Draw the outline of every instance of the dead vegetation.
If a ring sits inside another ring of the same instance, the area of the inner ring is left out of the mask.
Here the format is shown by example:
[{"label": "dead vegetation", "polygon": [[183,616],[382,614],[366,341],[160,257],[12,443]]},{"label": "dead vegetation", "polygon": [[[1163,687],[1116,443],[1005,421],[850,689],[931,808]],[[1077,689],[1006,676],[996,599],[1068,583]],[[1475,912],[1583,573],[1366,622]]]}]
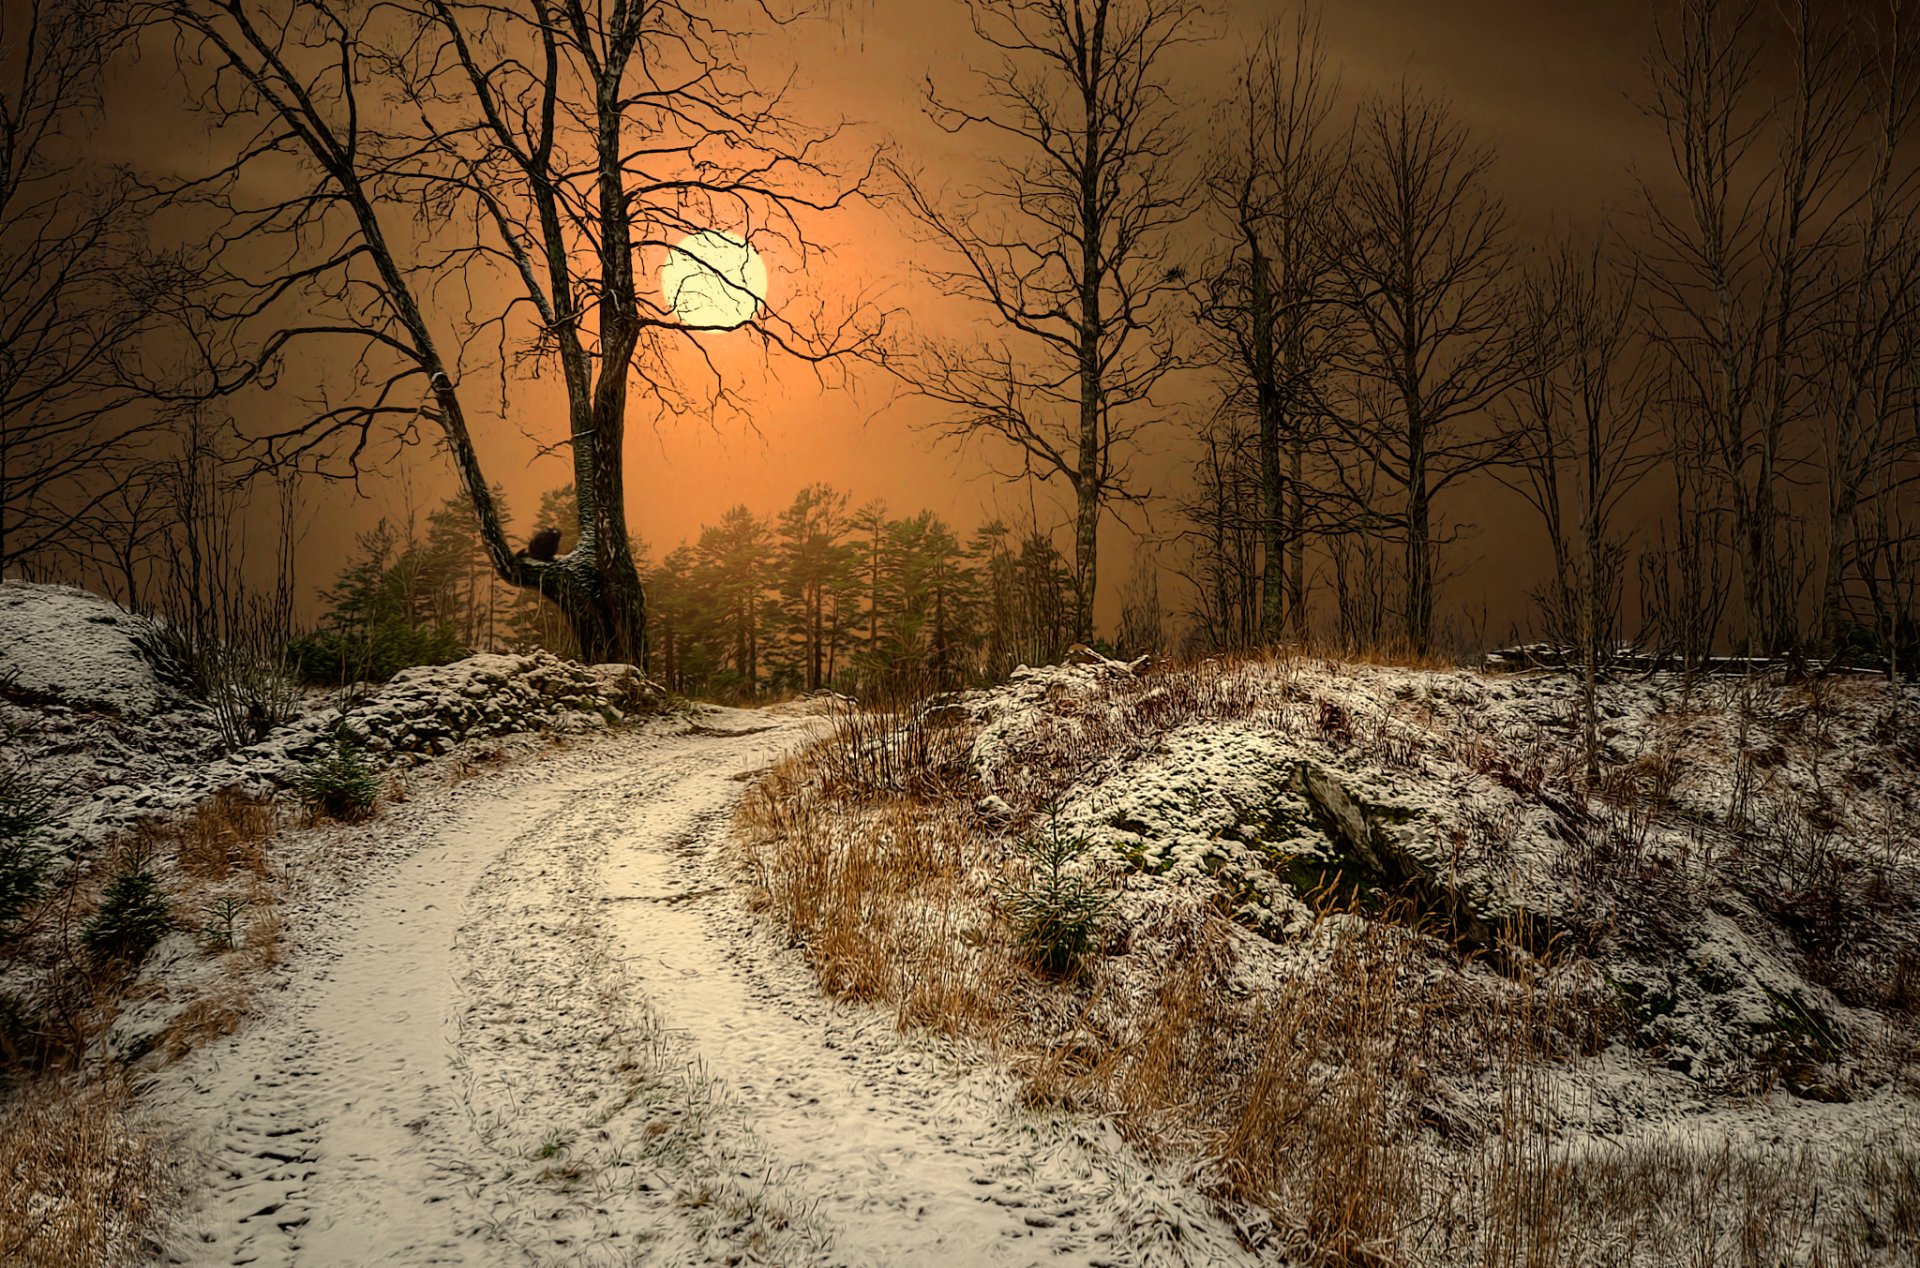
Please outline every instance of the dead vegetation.
[{"label": "dead vegetation", "polygon": [[131,1098],[123,1082],[115,1079],[84,1083],[68,1080],[46,1080],[0,1103],[0,1263],[31,1268],[71,1268],[75,1265],[108,1265],[130,1261],[154,1219],[169,1182],[165,1152],[160,1142],[133,1126],[127,1113]]},{"label": "dead vegetation", "polygon": [[[1898,1264],[1920,1250],[1920,1146],[1895,1122],[1783,1145],[1757,1144],[1738,1123],[1788,1094],[1786,1105],[1913,1094],[1914,841],[1892,810],[1913,782],[1888,776],[1911,724],[1877,722],[1852,735],[1862,708],[1827,689],[1777,683],[1739,699],[1653,691],[1646,718],[1613,725],[1599,781],[1586,783],[1570,709],[1491,707],[1517,687],[1456,674],[1378,672],[1317,660],[1247,658],[1134,675],[1052,676],[1010,693],[843,713],[820,744],[771,771],[743,803],[736,842],[753,901],[805,953],[826,993],[894,1008],[901,1023],[983,1045],[1024,1075],[1031,1100],[1108,1116],[1149,1153],[1189,1160],[1253,1242],[1315,1264]],[[1309,927],[1279,939],[1245,926],[1209,887],[1122,868],[1106,876],[1120,901],[1099,953],[1063,979],[1038,971],[1019,954],[1003,895],[1050,806],[1163,754],[1170,734],[1194,724],[1255,724],[1370,770],[1476,779],[1519,810],[1461,812],[1451,848],[1483,866],[1528,867],[1523,831],[1553,842],[1552,876],[1570,899],[1532,952],[1510,922],[1487,950],[1466,945],[1409,898],[1319,887]],[[1743,1054],[1697,1052],[1674,1010],[1720,1008],[1728,966],[1699,960],[1698,921],[1709,911],[1840,999],[1841,1012],[1761,978],[1768,1010]],[[1682,1076],[1729,1124],[1694,1136],[1661,1127],[1663,1101]],[[1678,966],[1677,997],[1615,973],[1622,960]],[[1896,799],[1827,797],[1832,822],[1784,812],[1869,779]],[[1632,1113],[1606,1107],[1624,1063],[1652,1100]],[[990,769],[968,764],[979,736],[997,727]]]},{"label": "dead vegetation", "polygon": [[[14,930],[6,950],[13,969],[0,1026],[0,1247],[0,1263],[63,1265],[132,1263],[159,1215],[158,1200],[167,1162],[162,1145],[132,1125],[124,1067],[157,1068],[238,1027],[248,1011],[260,972],[276,964],[280,953],[279,899],[271,855],[279,818],[271,802],[225,791],[178,819],[144,824],[97,856],[71,868]],[[100,929],[115,885],[137,869],[156,886],[146,936],[189,938],[207,971],[161,978],[141,973],[141,959],[105,961],[89,953],[88,932]],[[116,1022],[131,1010],[161,1009],[162,1022],[132,1048],[118,1035]]]}]

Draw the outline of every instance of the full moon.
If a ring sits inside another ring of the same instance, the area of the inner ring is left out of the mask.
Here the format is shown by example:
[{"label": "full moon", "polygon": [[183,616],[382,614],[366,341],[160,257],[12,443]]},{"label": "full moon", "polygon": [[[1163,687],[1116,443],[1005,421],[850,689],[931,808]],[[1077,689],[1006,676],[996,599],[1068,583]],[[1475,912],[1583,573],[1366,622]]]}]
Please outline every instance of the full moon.
[{"label": "full moon", "polygon": [[737,327],[752,318],[766,297],[768,276],[764,260],[743,238],[722,231],[706,230],[690,235],[669,249],[659,274],[664,299],[680,321],[690,326],[729,329]]}]

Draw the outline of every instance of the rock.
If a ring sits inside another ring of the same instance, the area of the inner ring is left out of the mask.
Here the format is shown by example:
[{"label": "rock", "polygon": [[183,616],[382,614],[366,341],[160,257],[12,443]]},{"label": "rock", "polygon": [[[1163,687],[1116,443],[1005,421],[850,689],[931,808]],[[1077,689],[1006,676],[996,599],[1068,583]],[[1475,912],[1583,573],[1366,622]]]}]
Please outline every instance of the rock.
[{"label": "rock", "polygon": [[7,581],[0,584],[0,687],[9,693],[48,704],[44,712],[57,716],[65,705],[110,712],[132,718],[147,718],[159,711],[165,698],[160,678],[141,641],[152,639],[153,625],[98,596],[76,588]]},{"label": "rock", "polygon": [[976,802],[976,811],[983,817],[994,820],[1005,821],[1014,818],[1013,807],[1004,799],[998,795],[990,794]]},{"label": "rock", "polygon": [[1550,921],[1511,902],[1496,906],[1484,895],[1464,893],[1434,868],[1425,840],[1426,827],[1414,822],[1393,822],[1387,814],[1357,798],[1338,776],[1312,761],[1302,761],[1297,770],[1297,787],[1327,822],[1337,843],[1366,873],[1375,886],[1407,895],[1420,907],[1445,916],[1456,938],[1468,946],[1489,951],[1512,945],[1533,954],[1546,950],[1551,938]]},{"label": "rock", "polygon": [[[1122,661],[1105,656],[1084,644],[1077,643],[1069,647],[1061,663],[1067,665],[1094,668],[1114,674],[1136,675],[1145,674],[1150,664],[1150,657],[1142,657],[1130,662]],[[1017,670],[1014,677],[1020,676]]]}]

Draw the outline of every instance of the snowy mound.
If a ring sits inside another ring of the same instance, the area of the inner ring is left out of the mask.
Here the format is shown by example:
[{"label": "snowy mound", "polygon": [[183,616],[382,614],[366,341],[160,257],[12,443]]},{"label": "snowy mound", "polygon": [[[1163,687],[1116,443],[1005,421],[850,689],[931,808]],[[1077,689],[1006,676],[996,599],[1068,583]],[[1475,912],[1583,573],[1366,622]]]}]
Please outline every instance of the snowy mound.
[{"label": "snowy mound", "polygon": [[147,717],[163,703],[163,691],[152,666],[136,640],[145,622],[105,599],[76,588],[9,581],[0,584],[0,689],[30,699],[51,701],[80,708],[116,712],[129,717]]},{"label": "snowy mound", "polygon": [[446,753],[461,741],[531,731],[594,731],[622,722],[632,713],[653,711],[663,694],[628,665],[583,666],[540,651],[529,654],[481,654],[447,665],[404,669],[360,706],[311,716],[240,755],[253,767],[272,767],[282,758],[310,758],[329,742],[336,729],[343,729],[371,751],[415,762]]},{"label": "snowy mound", "polygon": [[11,582],[0,584],[0,730],[12,756],[53,799],[54,816],[44,838],[58,855],[69,856],[154,816],[175,815],[226,789],[266,797],[290,786],[343,736],[384,766],[412,767],[470,745],[518,734],[600,731],[660,710],[665,694],[630,665],[579,665],[543,652],[521,655],[480,654],[448,665],[411,667],[384,684],[308,693],[298,707],[301,715],[246,748],[231,749],[211,708],[155,671],[148,620],[78,588]]},{"label": "snowy mound", "polygon": [[1175,892],[1186,891],[1259,938],[1242,949],[1254,976],[1281,977],[1327,902],[1404,900],[1454,948],[1495,957],[1576,954],[1597,974],[1626,1041],[1679,1071],[1721,1082],[1761,1068],[1793,1090],[1822,1097],[1872,1083],[1887,1017],[1910,1014],[1912,966],[1920,955],[1920,876],[1907,826],[1920,788],[1920,699],[1880,681],[1701,685],[1644,676],[1602,685],[1601,782],[1581,782],[1573,683],[1555,674],[1521,680],[1300,659],[1212,664],[1143,677],[1116,663],[1091,661],[1019,671],[1005,688],[969,694],[970,764],[989,810],[1003,818],[1047,809],[1126,885],[1120,908],[1141,925]]},{"label": "snowy mound", "polygon": [[318,707],[254,745],[146,784],[131,781],[98,787],[89,805],[77,809],[68,822],[75,834],[93,837],[126,827],[146,816],[183,811],[227,788],[267,797],[292,785],[308,764],[332,749],[338,736],[357,742],[379,762],[413,767],[454,751],[460,745],[533,732],[594,732],[658,710],[665,694],[628,665],[582,666],[541,651],[529,654],[481,654],[448,665],[410,667],[364,697]]}]

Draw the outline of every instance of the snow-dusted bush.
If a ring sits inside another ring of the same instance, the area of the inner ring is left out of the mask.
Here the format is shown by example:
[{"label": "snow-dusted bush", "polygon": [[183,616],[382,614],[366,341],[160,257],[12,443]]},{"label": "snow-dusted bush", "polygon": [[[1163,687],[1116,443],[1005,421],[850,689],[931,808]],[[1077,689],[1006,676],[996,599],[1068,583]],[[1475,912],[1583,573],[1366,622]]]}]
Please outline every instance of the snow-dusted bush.
[{"label": "snow-dusted bush", "polygon": [[107,883],[97,910],[83,923],[81,941],[90,960],[97,966],[136,967],[174,926],[171,912],[151,859],[142,851],[130,851]]},{"label": "snow-dusted bush", "polygon": [[1021,959],[1053,977],[1071,975],[1098,948],[1113,898],[1108,887],[1087,870],[1086,859],[1091,847],[1087,836],[1063,833],[1057,814],[1051,817],[1046,831],[1021,838],[1012,847],[1031,867],[1027,874],[1002,885],[1000,893]]},{"label": "snow-dusted bush", "polygon": [[337,820],[351,820],[363,817],[373,809],[379,794],[379,777],[376,769],[365,757],[358,743],[345,733],[337,737],[331,750],[307,764],[294,778],[294,789],[306,806],[315,813]]}]

